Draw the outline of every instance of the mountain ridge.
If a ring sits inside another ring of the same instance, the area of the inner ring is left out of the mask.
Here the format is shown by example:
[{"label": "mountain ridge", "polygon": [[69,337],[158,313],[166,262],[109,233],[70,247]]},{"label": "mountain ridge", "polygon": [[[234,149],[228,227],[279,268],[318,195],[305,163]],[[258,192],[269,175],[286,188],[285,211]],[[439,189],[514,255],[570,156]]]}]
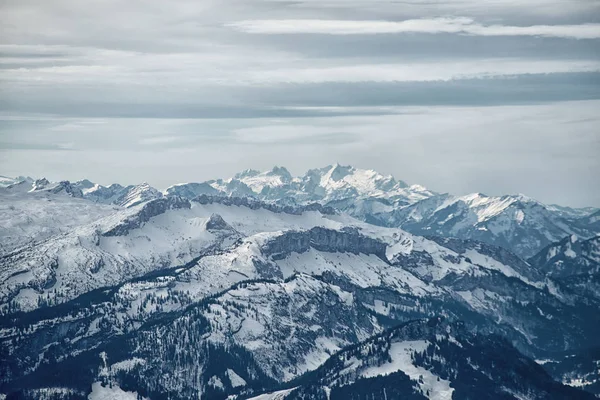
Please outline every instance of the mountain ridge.
[{"label": "mountain ridge", "polygon": [[322,168],[310,169],[304,175],[295,177],[284,167],[276,166],[269,171],[245,170],[228,179],[220,179],[197,183],[185,183],[173,185],[160,192],[146,183],[124,187],[117,184],[103,186],[84,180],[71,184],[66,180],[56,187],[67,187],[66,192],[93,201],[125,207],[131,207],[146,201],[167,196],[179,196],[191,200],[202,195],[228,197],[253,197],[263,201],[292,206],[318,203],[338,210],[370,223],[390,227],[398,227],[419,235],[434,235],[451,238],[473,239],[504,247],[528,259],[546,246],[572,234],[588,238],[600,233],[599,219],[596,215],[600,210],[592,207],[578,209],[554,205],[547,205],[523,194],[496,196],[489,196],[479,193],[457,196],[436,193],[418,185],[409,185],[388,175],[382,175],[375,171],[334,164]]}]

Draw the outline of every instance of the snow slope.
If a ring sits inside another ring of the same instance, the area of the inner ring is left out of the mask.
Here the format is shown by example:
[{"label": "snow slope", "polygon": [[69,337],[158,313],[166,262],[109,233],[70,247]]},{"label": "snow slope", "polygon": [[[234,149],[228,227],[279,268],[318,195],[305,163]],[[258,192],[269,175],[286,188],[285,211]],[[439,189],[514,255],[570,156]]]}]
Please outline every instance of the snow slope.
[{"label": "snow slope", "polygon": [[92,204],[82,199],[76,198],[63,194],[55,194],[46,191],[31,193],[7,189],[0,189],[0,240],[0,255],[4,255],[20,247],[44,240],[54,236],[66,233],[76,227],[87,224],[114,213],[118,211],[117,207]]}]

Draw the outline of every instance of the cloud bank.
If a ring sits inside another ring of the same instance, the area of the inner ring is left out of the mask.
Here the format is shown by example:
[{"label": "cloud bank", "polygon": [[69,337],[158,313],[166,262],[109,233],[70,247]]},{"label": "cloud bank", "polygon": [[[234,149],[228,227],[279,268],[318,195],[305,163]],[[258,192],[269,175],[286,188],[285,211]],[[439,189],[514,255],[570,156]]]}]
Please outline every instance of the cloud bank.
[{"label": "cloud bank", "polygon": [[372,20],[368,21],[336,20],[303,20],[299,19],[283,20],[248,20],[231,23],[226,25],[243,32],[258,34],[317,34],[340,35],[389,34],[412,33],[439,34],[462,34],[486,36],[537,36],[582,39],[595,39],[600,38],[600,23],[588,23],[577,25],[538,25],[528,26],[482,25],[467,17],[452,17],[450,18],[416,19],[401,21],[382,21]]}]

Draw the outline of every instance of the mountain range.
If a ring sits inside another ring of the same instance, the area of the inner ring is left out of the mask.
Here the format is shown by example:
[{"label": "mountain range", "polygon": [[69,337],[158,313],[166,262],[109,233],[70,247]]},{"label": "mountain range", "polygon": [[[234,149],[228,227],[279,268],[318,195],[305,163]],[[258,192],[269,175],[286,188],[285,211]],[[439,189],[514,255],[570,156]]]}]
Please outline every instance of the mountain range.
[{"label": "mountain range", "polygon": [[282,166],[267,172],[247,170],[229,179],[174,185],[161,192],[147,184],[102,186],[86,180],[77,182],[1,178],[0,196],[0,276],[0,392],[9,398],[61,399],[136,398],[163,399],[213,398],[296,399],[449,399],[588,399],[599,393],[598,353],[587,350],[600,348],[600,246],[595,223],[597,210],[545,205],[522,195],[494,197],[477,194],[458,197],[434,192],[373,172],[335,165],[294,177]]},{"label": "mountain range", "polygon": [[10,190],[61,191],[99,203],[130,207],[151,199],[176,196],[191,200],[200,195],[250,197],[263,201],[287,205],[318,203],[335,209],[371,224],[402,229],[415,234],[476,240],[505,248],[524,258],[532,257],[545,247],[570,235],[586,238],[595,237],[600,231],[600,209],[592,207],[576,208],[545,204],[524,195],[487,196],[480,193],[458,196],[437,193],[419,185],[409,185],[402,181],[372,171],[337,164],[310,170],[302,176],[294,178],[286,168],[277,166],[268,171],[245,170],[228,179],[220,179],[197,183],[181,183],[160,191],[146,183],[126,186],[115,184],[104,186],[85,180],[72,183],[65,181],[50,184],[45,178],[35,181],[30,178],[0,178],[0,185]]}]

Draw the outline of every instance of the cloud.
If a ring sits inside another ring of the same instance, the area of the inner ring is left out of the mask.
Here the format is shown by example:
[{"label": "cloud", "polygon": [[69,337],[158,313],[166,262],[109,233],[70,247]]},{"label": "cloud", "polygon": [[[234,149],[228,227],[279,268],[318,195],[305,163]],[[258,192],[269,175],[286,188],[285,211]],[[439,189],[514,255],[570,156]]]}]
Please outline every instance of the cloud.
[{"label": "cloud", "polygon": [[566,102],[600,99],[600,41],[598,37],[600,2],[592,0],[206,0],[147,0],[143,2],[58,0],[2,0],[0,8],[0,172],[73,179],[85,177],[105,183],[150,180],[162,187],[180,180],[197,180],[227,176],[247,167],[266,168],[282,163],[299,173],[308,168],[337,161],[390,172],[403,179],[444,191],[521,192],[558,202],[594,203],[599,195],[593,172],[598,169],[597,102]]},{"label": "cloud", "polygon": [[424,82],[493,78],[529,74],[573,73],[596,72],[600,71],[600,61],[589,61],[567,60],[556,61],[499,59],[472,62],[447,60],[442,62],[393,64],[357,65],[333,67],[313,68],[309,67],[249,72],[248,82],[267,83],[275,83],[284,82],[289,83],[324,82]]},{"label": "cloud", "polygon": [[137,95],[136,103],[146,103],[150,97],[143,95],[143,91],[162,92],[169,96],[195,89],[214,90],[219,87],[237,87],[286,83],[329,82],[418,82],[500,77],[524,74],[579,73],[600,71],[600,60],[588,59],[560,59],[556,60],[512,58],[463,59],[407,60],[388,59],[384,60],[355,60],[351,64],[343,57],[316,60],[299,56],[286,57],[282,54],[251,54],[247,51],[241,54],[216,56],[190,53],[176,54],[136,55],[125,52],[111,52],[107,54],[97,54],[94,63],[62,65],[25,66],[3,69],[0,78],[7,90],[13,85],[24,85],[35,88],[46,85],[75,85],[87,90],[91,84],[101,90],[109,87],[117,91],[126,86],[135,88],[127,96]]},{"label": "cloud", "polygon": [[303,144],[313,146],[316,144],[328,144],[338,146],[355,142],[359,139],[359,135],[348,127],[321,127],[313,125],[290,124],[286,125],[269,125],[265,126],[261,125],[253,127],[243,128],[234,130],[231,140],[239,143],[264,145],[265,144],[275,144],[284,145]]},{"label": "cloud", "polygon": [[487,36],[533,36],[558,37],[580,39],[595,39],[600,38],[600,24],[594,23],[575,25],[542,25],[524,26],[482,25],[467,17],[453,17],[451,18],[416,19],[395,22],[370,20],[359,21],[343,20],[304,20],[300,19],[282,20],[247,20],[227,24],[227,26],[243,32],[257,34],[313,34],[346,35],[391,34],[408,33],[415,33],[438,34],[442,33],[463,34]]},{"label": "cloud", "polygon": [[[554,103],[542,105],[477,107],[397,107],[391,115],[355,115],[311,117],[300,120],[289,118],[270,118],[247,120],[168,120],[112,119],[102,126],[90,126],[86,132],[62,132],[50,138],[29,126],[32,121],[20,121],[21,126],[7,138],[11,143],[29,144],[0,149],[1,175],[50,175],[56,179],[89,179],[105,184],[116,182],[128,184],[148,180],[160,189],[181,181],[199,181],[231,175],[245,168],[268,169],[275,165],[284,165],[297,175],[311,168],[338,162],[379,170],[409,182],[423,184],[434,190],[459,194],[478,191],[490,194],[525,193],[546,202],[573,205],[600,205],[600,187],[596,184],[599,165],[600,139],[597,128],[600,121],[597,114],[600,101]],[[181,139],[177,146],[139,146],[140,140],[177,134]],[[66,153],[42,144],[52,141],[59,143],[75,142],[74,149]]]}]

